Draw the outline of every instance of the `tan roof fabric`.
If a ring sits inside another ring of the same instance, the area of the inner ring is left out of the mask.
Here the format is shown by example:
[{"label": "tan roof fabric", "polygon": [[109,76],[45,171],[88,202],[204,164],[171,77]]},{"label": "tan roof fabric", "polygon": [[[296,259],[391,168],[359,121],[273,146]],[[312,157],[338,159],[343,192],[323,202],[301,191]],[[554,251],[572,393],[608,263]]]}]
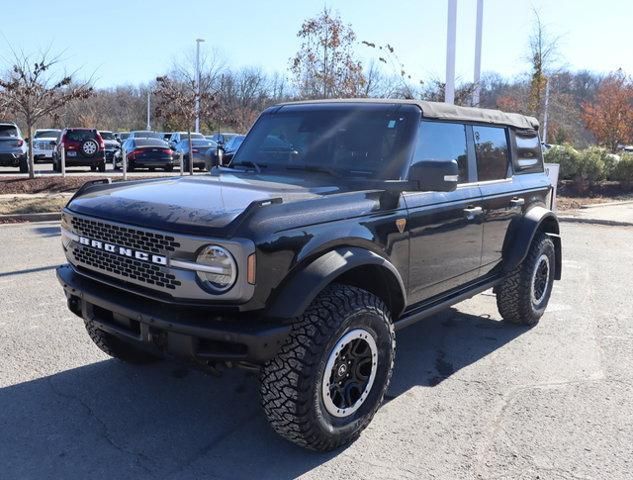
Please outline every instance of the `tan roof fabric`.
[{"label": "tan roof fabric", "polygon": [[477,108],[471,107],[462,107],[444,103],[412,100],[390,99],[333,99],[290,102],[279,105],[296,105],[316,103],[369,103],[392,104],[406,104],[417,105],[422,111],[422,117],[445,120],[464,121],[488,123],[498,125],[506,125],[521,129],[531,129],[538,130],[539,126],[539,122],[536,118],[515,113],[506,113],[499,110]]}]

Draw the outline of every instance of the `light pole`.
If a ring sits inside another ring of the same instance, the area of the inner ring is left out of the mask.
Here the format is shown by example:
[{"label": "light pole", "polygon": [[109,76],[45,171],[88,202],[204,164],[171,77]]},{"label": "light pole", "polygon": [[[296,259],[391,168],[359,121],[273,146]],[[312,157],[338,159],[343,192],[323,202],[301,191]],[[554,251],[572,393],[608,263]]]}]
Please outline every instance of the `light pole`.
[{"label": "light pole", "polygon": [[200,50],[200,43],[206,40],[199,38],[196,41],[196,103],[195,107],[196,111],[195,128],[195,132],[199,134],[199,125],[200,121],[199,117],[200,103]]},{"label": "light pole", "polygon": [[447,33],[446,71],[445,90],[445,103],[454,104],[455,84],[455,55],[456,33],[456,20],[457,0],[448,0]]},{"label": "light pole", "polygon": [[151,129],[150,115],[151,109],[151,93],[149,90],[147,93],[147,130],[150,131]]},{"label": "light pole", "polygon": [[543,131],[542,142],[547,144],[548,126],[548,114],[550,94],[550,84],[551,78],[547,76],[546,80],[545,99],[544,109],[543,126]]},{"label": "light pole", "polygon": [[479,106],[481,88],[480,84],[481,64],[482,33],[483,13],[483,0],[477,0],[476,27],[475,50],[474,72],[474,76],[473,80],[475,85],[472,102],[475,107]]}]

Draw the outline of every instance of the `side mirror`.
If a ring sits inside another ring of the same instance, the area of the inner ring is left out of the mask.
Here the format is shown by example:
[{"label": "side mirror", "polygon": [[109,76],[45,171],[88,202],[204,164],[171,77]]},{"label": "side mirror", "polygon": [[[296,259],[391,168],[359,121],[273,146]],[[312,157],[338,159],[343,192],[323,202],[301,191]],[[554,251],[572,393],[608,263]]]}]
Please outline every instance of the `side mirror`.
[{"label": "side mirror", "polygon": [[412,165],[409,171],[409,181],[417,183],[419,191],[426,191],[447,192],[454,191],[457,186],[459,178],[459,170],[457,160],[423,160]]},{"label": "side mirror", "polygon": [[219,144],[216,148],[216,156],[218,164],[218,166],[223,166],[224,154],[224,150]]}]

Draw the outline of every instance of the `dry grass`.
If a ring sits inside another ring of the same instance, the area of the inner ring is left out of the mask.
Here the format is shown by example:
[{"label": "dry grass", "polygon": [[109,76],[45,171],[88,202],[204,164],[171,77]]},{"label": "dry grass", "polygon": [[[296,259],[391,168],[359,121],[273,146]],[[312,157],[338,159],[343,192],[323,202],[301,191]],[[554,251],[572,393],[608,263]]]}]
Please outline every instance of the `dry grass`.
[{"label": "dry grass", "polygon": [[49,196],[29,198],[20,197],[12,198],[3,198],[0,202],[0,215],[15,214],[45,213],[58,212],[65,206],[69,198],[68,196],[54,195]]}]

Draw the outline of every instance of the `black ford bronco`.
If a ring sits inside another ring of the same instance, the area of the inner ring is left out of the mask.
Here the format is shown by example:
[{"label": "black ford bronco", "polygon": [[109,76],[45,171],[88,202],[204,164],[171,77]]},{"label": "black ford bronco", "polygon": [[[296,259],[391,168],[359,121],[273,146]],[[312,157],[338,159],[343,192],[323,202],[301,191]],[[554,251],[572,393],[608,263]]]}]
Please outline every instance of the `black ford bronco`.
[{"label": "black ford bronco", "polygon": [[281,104],[265,110],[232,157],[202,176],[86,184],[69,202],[62,214],[62,239],[68,263],[56,270],[72,312],[81,317],[93,342],[105,352],[124,361],[142,363],[168,356],[186,358],[207,369],[223,365],[256,369],[261,375],[261,402],[271,426],[290,441],[314,450],[330,450],[355,440],[379,408],[392,374],[396,343],[395,331],[492,287],[501,316],[507,322],[534,326],[545,311],[555,280],[561,277],[561,243],[557,218],[551,210],[552,187],[544,169],[536,119],[520,115],[427,102],[384,100],[339,100]]}]

